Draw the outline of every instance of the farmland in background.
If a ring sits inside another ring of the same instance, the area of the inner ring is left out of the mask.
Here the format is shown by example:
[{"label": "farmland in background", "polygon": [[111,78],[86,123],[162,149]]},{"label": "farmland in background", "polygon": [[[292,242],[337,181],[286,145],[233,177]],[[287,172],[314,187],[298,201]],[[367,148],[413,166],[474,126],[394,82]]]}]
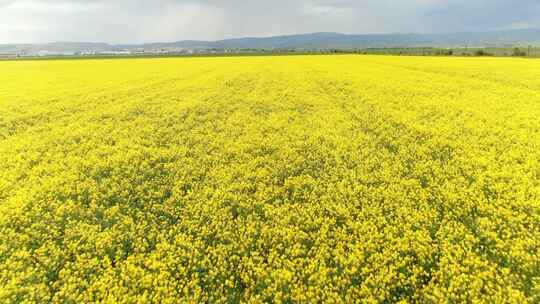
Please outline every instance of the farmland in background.
[{"label": "farmland in background", "polygon": [[45,303],[136,302],[175,303],[181,299],[188,302],[430,302],[539,303],[540,290],[540,61],[514,58],[407,57],[342,55],[338,56],[309,56],[11,61],[0,63],[0,303],[36,302]]}]

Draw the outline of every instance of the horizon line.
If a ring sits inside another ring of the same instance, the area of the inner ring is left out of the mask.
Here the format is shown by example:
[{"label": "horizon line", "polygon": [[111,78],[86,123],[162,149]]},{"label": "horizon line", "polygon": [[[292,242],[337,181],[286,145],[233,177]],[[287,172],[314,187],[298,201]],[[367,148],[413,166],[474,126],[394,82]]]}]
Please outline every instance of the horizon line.
[{"label": "horizon line", "polygon": [[433,35],[456,34],[487,33],[511,31],[540,31],[540,28],[536,27],[528,27],[530,28],[499,29],[475,31],[455,31],[433,32],[399,32],[377,33],[350,33],[326,31],[311,32],[284,34],[252,36],[241,36],[212,40],[187,39],[164,41],[158,41],[134,43],[118,43],[98,41],[87,41],[83,40],[77,41],[62,40],[46,42],[40,42],[0,43],[0,46],[15,45],[46,45],[63,43],[70,44],[104,44],[110,46],[141,46],[151,44],[163,44],[183,42],[198,42],[207,43],[227,41],[231,40],[250,39],[258,39],[275,38],[297,36],[301,36],[323,34],[334,34],[346,36],[374,36],[397,35]]}]

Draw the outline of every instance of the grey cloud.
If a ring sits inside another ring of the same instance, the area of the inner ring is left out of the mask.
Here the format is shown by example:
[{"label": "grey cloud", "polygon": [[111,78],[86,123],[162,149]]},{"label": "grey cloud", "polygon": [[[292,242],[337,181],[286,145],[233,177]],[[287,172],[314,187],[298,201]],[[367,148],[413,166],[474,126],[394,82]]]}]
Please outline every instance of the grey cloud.
[{"label": "grey cloud", "polygon": [[0,43],[19,42],[80,41],[100,41],[118,43],[134,43],[156,41],[170,41],[186,39],[217,39],[242,36],[262,36],[324,31],[351,33],[426,32],[475,31],[515,27],[540,26],[537,22],[540,16],[540,3],[536,0],[511,1],[507,0],[407,0],[400,1],[382,0],[276,0],[272,1],[218,0],[158,0],[154,1],[132,0],[0,0]]}]

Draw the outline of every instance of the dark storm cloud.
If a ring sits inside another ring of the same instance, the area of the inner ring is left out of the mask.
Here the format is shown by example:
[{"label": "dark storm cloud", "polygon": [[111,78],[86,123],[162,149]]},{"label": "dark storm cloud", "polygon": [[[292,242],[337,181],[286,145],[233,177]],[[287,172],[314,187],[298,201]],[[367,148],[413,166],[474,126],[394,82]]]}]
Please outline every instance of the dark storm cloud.
[{"label": "dark storm cloud", "polygon": [[443,30],[448,31],[486,30],[512,28],[533,27],[539,27],[540,7],[540,1],[536,0],[507,1],[505,0],[478,0],[474,1],[458,0],[452,1],[444,1],[438,6],[426,11],[426,14],[421,18],[426,20],[431,27],[435,29],[439,27]]},{"label": "dark storm cloud", "polygon": [[130,0],[0,0],[0,43],[18,42],[73,41],[139,42],[191,39],[217,39],[242,36],[262,36],[323,31],[330,31],[350,33],[425,32],[475,31],[521,27],[537,27],[540,14],[540,1],[476,0],[405,0],[401,1],[379,0],[276,0],[272,1],[210,0],[160,0],[154,1]]}]

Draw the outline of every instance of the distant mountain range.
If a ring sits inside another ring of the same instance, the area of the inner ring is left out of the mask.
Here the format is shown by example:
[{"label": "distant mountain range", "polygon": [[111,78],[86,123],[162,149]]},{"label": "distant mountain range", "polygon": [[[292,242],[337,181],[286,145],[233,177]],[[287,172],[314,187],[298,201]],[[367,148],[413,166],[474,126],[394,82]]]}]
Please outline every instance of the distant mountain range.
[{"label": "distant mountain range", "polygon": [[173,42],[119,45],[100,43],[61,42],[42,44],[8,44],[0,45],[0,53],[21,52],[28,54],[36,54],[40,52],[56,53],[77,52],[106,52],[142,50],[168,50],[191,49],[320,49],[378,48],[383,47],[436,47],[495,46],[540,45],[540,29],[521,29],[519,30],[507,30],[484,32],[474,32],[423,34],[410,33],[406,34],[375,34],[355,35],[335,33],[318,33],[264,37],[239,38],[214,41],[201,41],[189,40]]}]

